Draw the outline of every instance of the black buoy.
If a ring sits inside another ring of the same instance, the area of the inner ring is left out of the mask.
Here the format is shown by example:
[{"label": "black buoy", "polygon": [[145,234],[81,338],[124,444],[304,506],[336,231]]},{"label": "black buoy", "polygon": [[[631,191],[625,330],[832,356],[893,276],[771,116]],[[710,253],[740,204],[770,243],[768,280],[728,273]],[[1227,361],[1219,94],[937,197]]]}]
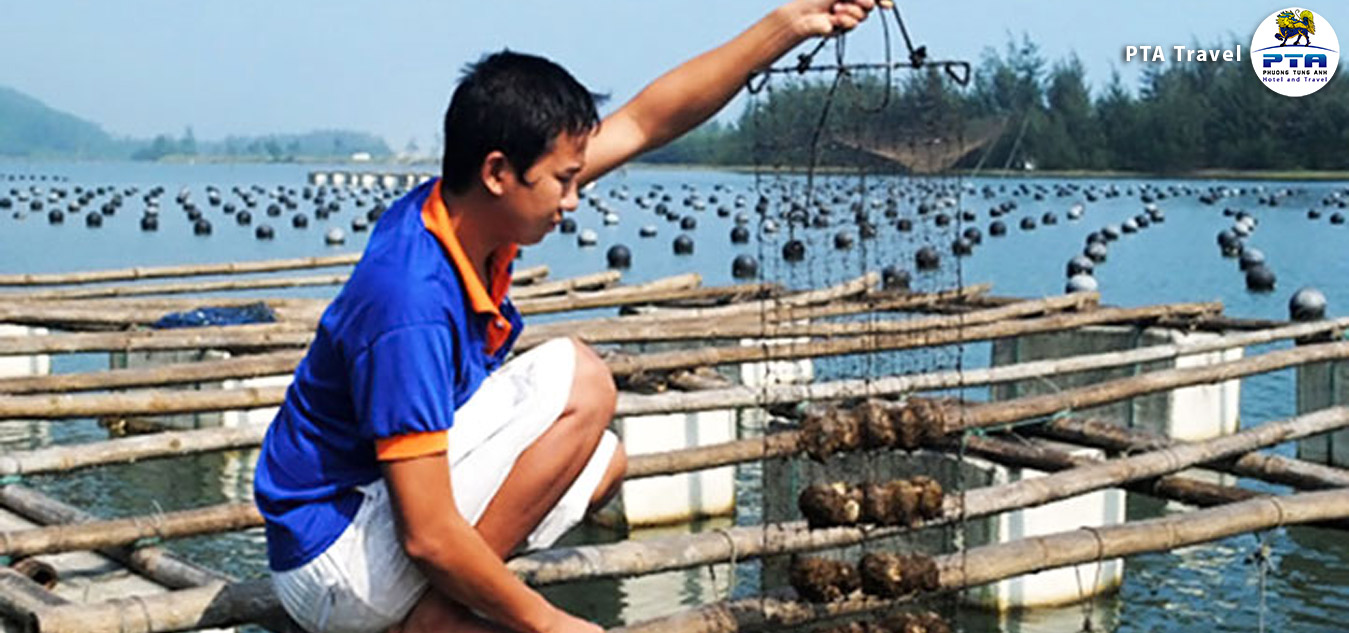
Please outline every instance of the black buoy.
[{"label": "black buoy", "polygon": [[1139,227],[1133,218],[1127,218],[1121,225],[1122,232],[1126,234],[1133,234],[1138,232]]},{"label": "black buoy", "polygon": [[1338,212],[1333,212],[1329,218],[1330,224],[1335,225],[1341,225],[1345,223],[1345,217],[1342,213]]},{"label": "black buoy", "polygon": [[302,229],[307,228],[309,223],[308,216],[303,213],[298,213],[292,216],[292,226],[297,229]]},{"label": "black buoy", "polygon": [[1034,218],[1028,216],[1021,219],[1019,225],[1022,230],[1034,230],[1036,227],[1036,222]]},{"label": "black buoy", "polygon": [[1092,242],[1084,248],[1083,254],[1095,263],[1101,263],[1106,261],[1108,250],[1105,244],[1101,242]]},{"label": "black buoy", "polygon": [[982,232],[976,227],[968,227],[962,232],[962,236],[972,244],[974,245],[978,245],[982,243]]},{"label": "black buoy", "polygon": [[1321,215],[1320,211],[1316,209],[1309,209],[1307,213],[1307,218],[1310,220],[1316,220],[1320,219]]},{"label": "black buoy", "polygon": [[963,237],[955,239],[952,245],[952,251],[955,256],[963,256],[970,255],[973,250],[973,244],[967,239]]},{"label": "black buoy", "polygon": [[53,209],[48,212],[47,217],[49,224],[61,224],[64,222],[65,216],[63,212],[59,209]]},{"label": "black buoy", "polygon": [[691,255],[694,251],[694,240],[688,235],[681,234],[674,239],[673,244],[673,250],[675,255]]},{"label": "black buoy", "polygon": [[915,253],[915,261],[917,269],[921,271],[934,270],[938,268],[940,264],[940,257],[936,249],[930,246],[923,246]]},{"label": "black buoy", "polygon": [[242,210],[235,215],[236,221],[240,226],[246,226],[250,224],[252,219],[251,211],[246,210]]},{"label": "black buoy", "polygon": [[627,246],[620,244],[615,244],[608,249],[606,256],[608,267],[612,269],[628,269],[631,265],[632,255],[630,250]]},{"label": "black buoy", "polygon": [[1294,293],[1289,302],[1289,314],[1291,320],[1301,322],[1317,321],[1324,319],[1327,306],[1327,300],[1324,294],[1316,288],[1308,286],[1300,289]]},{"label": "black buoy", "polygon": [[792,239],[785,243],[782,249],[782,255],[784,260],[790,262],[799,262],[803,260],[805,256],[806,250],[804,242],[798,239]]},{"label": "black buoy", "polygon": [[210,235],[212,231],[212,224],[207,220],[203,218],[196,220],[193,224],[193,231],[195,235]]},{"label": "black buoy", "polygon": [[680,229],[687,231],[695,230],[697,226],[697,221],[695,217],[691,216],[684,216],[680,221]]},{"label": "black buoy", "polygon": [[1275,273],[1266,266],[1262,264],[1250,267],[1246,271],[1246,283],[1248,290],[1256,292],[1269,292],[1275,290],[1276,278]]},{"label": "black buoy", "polygon": [[145,232],[153,232],[158,230],[158,215],[147,214],[142,216],[140,223],[140,229]]},{"label": "black buoy", "polygon": [[1066,283],[1065,288],[1065,293],[1088,292],[1096,292],[1099,287],[1097,280],[1091,275],[1083,273],[1071,276]]},{"label": "black buoy", "polygon": [[558,227],[560,232],[564,234],[568,234],[575,233],[577,229],[577,223],[573,218],[567,217],[561,220]]},{"label": "black buoy", "polygon": [[1108,242],[1117,240],[1120,238],[1123,231],[1122,227],[1118,224],[1108,224],[1100,229],[1100,235]]},{"label": "black buoy", "polygon": [[269,225],[265,224],[261,224],[255,228],[255,237],[259,240],[270,240],[274,239],[275,233],[273,228]]},{"label": "black buoy", "polygon": [[639,237],[644,238],[651,238],[657,236],[657,228],[653,225],[645,225],[640,227],[638,233]]},{"label": "black buoy", "polygon": [[1046,212],[1042,215],[1041,222],[1044,226],[1056,225],[1058,221],[1057,216],[1050,212]]},{"label": "black buoy", "polygon": [[1067,276],[1070,278],[1079,274],[1086,274],[1091,275],[1094,271],[1094,263],[1091,258],[1084,255],[1077,255],[1070,259],[1067,265]]},{"label": "black buoy", "polygon": [[911,219],[907,218],[900,218],[895,222],[896,229],[901,232],[911,232],[913,229],[913,224]]},{"label": "black buoy", "polygon": [[749,242],[750,236],[749,230],[743,226],[736,226],[732,228],[730,235],[730,239],[733,244],[745,244]]},{"label": "black buoy", "polygon": [[1253,248],[1246,248],[1241,253],[1239,257],[1239,266],[1242,271],[1247,271],[1252,267],[1265,264],[1266,260],[1265,255],[1259,249]]},{"label": "black buoy", "polygon": [[266,211],[266,215],[270,217],[277,217],[281,215],[282,211],[281,207],[274,203],[267,206]]},{"label": "black buoy", "polygon": [[102,227],[103,222],[103,218],[102,214],[90,213],[85,215],[85,222],[87,227],[94,228]]},{"label": "black buoy", "polygon": [[854,244],[854,238],[852,234],[846,231],[841,231],[834,236],[834,245],[837,250],[846,250],[851,248]]},{"label": "black buoy", "polygon": [[732,276],[736,279],[752,279],[758,276],[758,264],[755,258],[747,254],[740,254],[733,259],[732,266]]},{"label": "black buoy", "polygon": [[1007,229],[1006,224],[1001,220],[996,220],[991,222],[988,228],[989,235],[993,237],[1000,237],[1006,235]]},{"label": "black buoy", "polygon": [[885,290],[907,290],[910,288],[911,276],[907,271],[895,266],[887,266],[882,269],[882,288]]},{"label": "black buoy", "polygon": [[934,216],[934,222],[936,226],[940,227],[944,227],[949,225],[951,221],[950,216],[945,213],[939,213]]}]

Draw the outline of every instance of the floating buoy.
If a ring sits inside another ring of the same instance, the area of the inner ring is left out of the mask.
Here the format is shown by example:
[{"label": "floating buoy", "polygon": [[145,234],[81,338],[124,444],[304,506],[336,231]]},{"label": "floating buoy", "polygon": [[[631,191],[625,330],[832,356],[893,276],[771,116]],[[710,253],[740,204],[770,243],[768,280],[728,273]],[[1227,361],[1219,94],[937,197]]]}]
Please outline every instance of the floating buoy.
[{"label": "floating buoy", "polygon": [[1067,275],[1069,278],[1081,274],[1091,275],[1094,271],[1094,263],[1092,259],[1084,255],[1077,255],[1070,259],[1067,265]]},{"label": "floating buoy", "polygon": [[691,216],[684,216],[680,221],[680,229],[687,231],[695,230],[697,226],[697,221],[695,217]]},{"label": "floating buoy", "polygon": [[1100,235],[1104,238],[1106,242],[1114,241],[1119,239],[1122,233],[1122,227],[1118,224],[1108,224],[1100,229]]},{"label": "floating buoy", "polygon": [[842,231],[834,235],[834,245],[837,250],[846,250],[851,248],[854,244],[854,238],[850,232]]},{"label": "floating buoy", "polygon": [[957,256],[962,256],[971,255],[973,248],[973,244],[967,239],[963,237],[955,239],[952,245],[952,252]]},{"label": "floating buoy", "polygon": [[645,225],[640,227],[638,233],[640,238],[651,238],[657,236],[657,227],[653,225]]},{"label": "floating buoy", "polygon": [[1026,231],[1033,230],[1037,227],[1036,222],[1034,218],[1028,216],[1021,219],[1019,225],[1021,229]]},{"label": "floating buoy", "polygon": [[598,235],[593,229],[582,229],[577,235],[577,242],[578,246],[584,247],[595,246],[598,242]]},{"label": "floating buoy", "polygon": [[1321,215],[1321,211],[1314,209],[1309,209],[1307,213],[1307,218],[1311,220],[1316,220],[1320,219]]},{"label": "floating buoy", "polygon": [[1275,290],[1276,280],[1275,273],[1263,264],[1259,264],[1251,267],[1246,270],[1246,285],[1248,289],[1255,292],[1269,292]]},{"label": "floating buoy", "polygon": [[1133,218],[1128,218],[1121,225],[1121,229],[1123,233],[1128,234],[1138,233],[1139,227]]},{"label": "floating buoy", "polygon": [[296,213],[292,218],[292,226],[297,229],[303,229],[308,227],[309,223],[308,217],[303,213]]},{"label": "floating buoy", "polygon": [[615,213],[610,212],[604,214],[603,219],[603,223],[606,225],[615,225],[619,223],[620,217]]},{"label": "floating buoy", "polygon": [[86,215],[85,216],[86,227],[95,228],[101,227],[103,223],[103,216],[100,214],[91,213]]},{"label": "floating buoy", "polygon": [[1300,289],[1294,293],[1289,302],[1289,312],[1291,320],[1301,322],[1316,321],[1324,319],[1327,306],[1327,300],[1324,294],[1316,288],[1308,286]]},{"label": "floating buoy", "polygon": [[1092,242],[1084,248],[1083,254],[1095,263],[1101,263],[1106,261],[1108,250],[1104,242]]},{"label": "floating buoy", "polygon": [[252,217],[251,213],[247,210],[240,211],[235,217],[238,225],[245,226],[251,224]]},{"label": "floating buoy", "polygon": [[326,244],[331,245],[340,245],[345,243],[346,239],[345,231],[338,227],[331,227],[325,234],[324,239]]},{"label": "floating buoy", "polygon": [[269,225],[265,224],[261,224],[255,228],[255,237],[259,240],[270,240],[274,239],[274,229]]},{"label": "floating buoy", "polygon": [[564,234],[571,234],[577,232],[577,222],[572,218],[566,217],[561,220],[558,226],[559,231]]},{"label": "floating buoy", "polygon": [[673,244],[673,250],[675,255],[691,255],[694,251],[694,240],[688,235],[681,234],[674,239]]},{"label": "floating buoy", "polygon": [[1042,215],[1041,222],[1042,224],[1047,226],[1056,225],[1058,220],[1057,221],[1057,216],[1050,212],[1046,212]]},{"label": "floating buoy", "polygon": [[909,290],[912,276],[906,271],[896,266],[887,266],[882,269],[882,289],[893,291],[900,290]]},{"label": "floating buoy", "polygon": [[962,233],[964,238],[974,245],[978,245],[982,243],[982,232],[976,227],[967,227]]},{"label": "floating buoy", "polygon": [[159,224],[157,215],[147,214],[140,219],[140,229],[145,232],[153,232],[158,230]]},{"label": "floating buoy", "polygon": [[1067,210],[1066,216],[1071,220],[1077,220],[1084,216],[1085,206],[1081,204],[1075,204]]},{"label": "floating buoy", "polygon": [[203,236],[212,234],[212,224],[207,220],[203,218],[193,222],[193,234]]},{"label": "floating buoy", "polygon": [[736,226],[731,229],[730,238],[732,244],[745,244],[749,242],[750,237],[750,233],[748,229],[742,226]]},{"label": "floating buoy", "polygon": [[270,204],[266,209],[266,215],[270,217],[276,217],[281,216],[282,210],[280,206],[276,204]]},{"label": "floating buoy", "polygon": [[363,216],[357,215],[352,220],[350,225],[353,232],[363,232],[369,229],[369,221]]},{"label": "floating buoy", "polygon": [[1341,225],[1345,223],[1345,218],[1343,214],[1339,212],[1334,212],[1329,218],[1330,224],[1335,225]]},{"label": "floating buoy", "polygon": [[752,279],[758,276],[758,264],[755,258],[747,254],[742,254],[735,257],[732,263],[732,276],[736,279]]},{"label": "floating buoy", "polygon": [[1241,271],[1247,271],[1251,268],[1258,265],[1264,265],[1266,261],[1265,255],[1259,249],[1253,248],[1246,248],[1241,253],[1239,257],[1239,266]]},{"label": "floating buoy", "polygon": [[1150,216],[1145,213],[1140,213],[1132,219],[1136,226],[1140,229],[1149,227],[1151,223]]},{"label": "floating buoy", "polygon": [[776,222],[770,219],[766,219],[762,222],[761,229],[765,234],[774,234],[778,232],[778,226]]},{"label": "floating buoy", "polygon": [[805,245],[800,239],[792,239],[783,245],[782,251],[783,259],[789,262],[799,262],[804,259],[806,251]]},{"label": "floating buoy", "polygon": [[620,244],[615,244],[609,248],[606,254],[606,258],[609,268],[614,269],[625,269],[630,268],[632,256],[630,249],[624,245]]},{"label": "floating buoy", "polygon": [[861,239],[866,240],[874,239],[877,235],[877,227],[869,222],[861,222],[859,225],[859,235]]},{"label": "floating buoy", "polygon": [[938,269],[940,262],[940,257],[936,249],[930,246],[923,246],[915,253],[915,261],[917,269],[921,271]]},{"label": "floating buoy", "polygon": [[1000,237],[1006,235],[1007,229],[1006,224],[1000,220],[995,220],[989,224],[988,230],[989,235],[993,237]]},{"label": "floating buoy", "polygon": [[1097,280],[1092,276],[1088,274],[1078,274],[1070,277],[1065,286],[1065,293],[1090,292],[1096,292],[1099,286]]}]

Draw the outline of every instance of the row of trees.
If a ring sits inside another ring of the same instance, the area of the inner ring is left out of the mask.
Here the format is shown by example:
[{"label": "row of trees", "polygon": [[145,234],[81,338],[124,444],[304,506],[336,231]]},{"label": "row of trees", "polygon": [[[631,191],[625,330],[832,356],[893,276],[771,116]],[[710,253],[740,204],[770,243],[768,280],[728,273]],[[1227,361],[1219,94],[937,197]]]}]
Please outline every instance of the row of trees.
[{"label": "row of trees", "polygon": [[841,166],[878,163],[881,159],[856,148],[863,146],[895,149],[902,155],[945,152],[957,168],[1024,167],[1070,170],[1122,170],[1174,173],[1205,169],[1349,170],[1349,82],[1339,75],[1314,95],[1298,98],[1280,96],[1262,85],[1246,62],[1146,64],[1138,91],[1128,90],[1117,73],[1094,95],[1081,62],[1075,56],[1050,64],[1027,36],[984,54],[968,87],[958,85],[939,70],[896,75],[887,99],[884,73],[855,74],[841,84],[776,77],[768,88],[750,101],[735,125],[712,125],[644,158],[649,161],[721,164],[803,165],[810,163]]},{"label": "row of trees", "polygon": [[367,153],[373,160],[391,157],[392,152],[383,139],[371,134],[338,130],[316,131],[303,134],[285,134],[258,136],[230,136],[219,142],[198,142],[190,126],[177,139],[162,133],[130,154],[132,159],[152,161],[172,157],[223,156],[233,159],[249,159],[279,161],[294,160],[300,157],[311,159],[320,158],[344,160],[356,153]]}]

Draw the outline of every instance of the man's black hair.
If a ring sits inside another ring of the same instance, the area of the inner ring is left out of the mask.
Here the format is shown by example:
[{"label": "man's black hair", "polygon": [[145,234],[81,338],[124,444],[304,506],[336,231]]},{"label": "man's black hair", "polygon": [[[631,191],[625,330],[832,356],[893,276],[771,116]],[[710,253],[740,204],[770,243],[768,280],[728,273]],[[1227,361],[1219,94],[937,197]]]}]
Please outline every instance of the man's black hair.
[{"label": "man's black hair", "polygon": [[498,149],[505,155],[519,178],[549,149],[559,133],[577,135],[590,133],[599,123],[594,96],[561,66],[541,57],[503,50],[468,65],[452,97],[444,118],[444,151],[442,163],[443,186],[450,193],[463,193],[471,187],[487,154]]}]

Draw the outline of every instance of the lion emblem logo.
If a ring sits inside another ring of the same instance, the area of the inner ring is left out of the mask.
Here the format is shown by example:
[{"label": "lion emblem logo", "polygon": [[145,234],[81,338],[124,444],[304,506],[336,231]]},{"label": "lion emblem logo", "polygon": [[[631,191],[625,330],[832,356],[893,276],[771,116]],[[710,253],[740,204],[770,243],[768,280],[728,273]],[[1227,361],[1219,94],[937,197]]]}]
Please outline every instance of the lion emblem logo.
[{"label": "lion emblem logo", "polygon": [[1292,45],[1296,45],[1305,38],[1304,45],[1311,46],[1311,36],[1316,33],[1313,13],[1309,10],[1303,10],[1299,17],[1293,9],[1283,11],[1277,15],[1277,25],[1279,30],[1274,37],[1280,41],[1280,46],[1285,46],[1290,44],[1289,40],[1293,40]]}]

